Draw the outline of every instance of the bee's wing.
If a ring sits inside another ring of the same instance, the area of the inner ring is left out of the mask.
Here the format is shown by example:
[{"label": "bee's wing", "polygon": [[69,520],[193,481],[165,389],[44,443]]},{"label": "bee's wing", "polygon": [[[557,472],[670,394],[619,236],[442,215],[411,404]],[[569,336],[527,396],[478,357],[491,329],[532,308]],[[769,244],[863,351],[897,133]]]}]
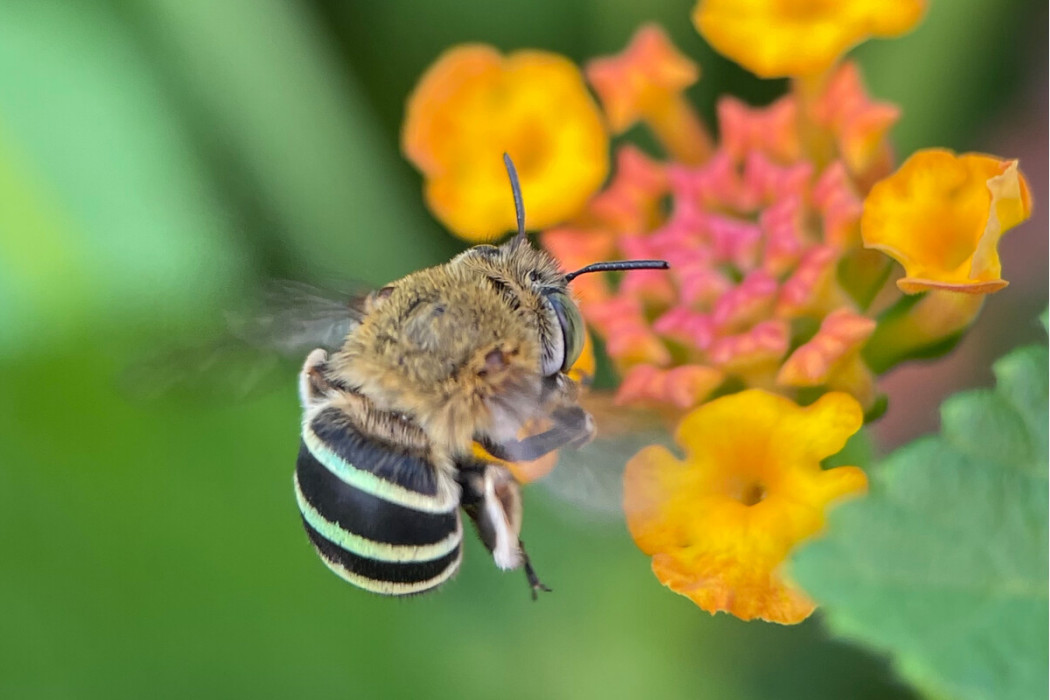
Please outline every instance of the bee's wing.
[{"label": "bee's wing", "polygon": [[291,362],[300,363],[308,352],[319,347],[331,351],[338,349],[364,316],[363,306],[367,293],[361,288],[348,291],[334,291],[298,282],[275,279],[244,310],[226,312],[225,330],[204,341],[176,344],[136,362],[123,373],[120,382],[125,393],[135,398],[150,399],[169,394],[184,394],[211,399],[240,400],[287,383],[292,373]]},{"label": "bee's wing", "polygon": [[558,499],[574,505],[573,512],[588,519],[623,518],[623,473],[627,461],[645,446],[656,444],[672,447],[671,431],[664,418],[652,412],[615,406],[608,394],[594,393],[584,398],[583,406],[595,418],[596,436],[593,441],[576,449],[564,449],[559,452],[557,464],[551,472],[536,482]]},{"label": "bee's wing", "polygon": [[367,294],[361,290],[341,293],[295,281],[275,280],[265,288],[256,306],[246,312],[227,312],[227,325],[231,336],[253,347],[292,358],[299,359],[311,350],[318,347],[331,351],[338,349],[349,334],[364,317],[363,304]]},{"label": "bee's wing", "polygon": [[610,438],[598,438],[593,442],[577,450],[562,450],[559,454],[558,463],[550,473],[537,482],[541,487],[559,499],[573,505],[573,512],[588,519],[621,518],[623,510],[623,474],[627,460],[645,446],[660,442],[659,435],[647,436],[641,434],[634,436],[617,436]]}]

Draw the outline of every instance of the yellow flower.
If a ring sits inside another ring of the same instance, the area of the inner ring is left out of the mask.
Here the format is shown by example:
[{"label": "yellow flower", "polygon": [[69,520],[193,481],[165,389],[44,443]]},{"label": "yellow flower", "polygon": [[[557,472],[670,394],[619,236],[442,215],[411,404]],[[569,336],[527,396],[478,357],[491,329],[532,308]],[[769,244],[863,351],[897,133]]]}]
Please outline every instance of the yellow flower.
[{"label": "yellow flower", "polygon": [[437,218],[454,233],[470,241],[490,240],[515,227],[515,212],[502,159],[504,151],[510,155],[518,170],[530,228],[549,227],[575,215],[603,182],[608,172],[608,138],[599,109],[590,96],[577,67],[566,58],[542,51],[520,51],[505,57],[486,45],[467,45],[448,50],[423,76],[408,100],[402,135],[403,152],[424,174],[426,202]]},{"label": "yellow flower", "polygon": [[1001,276],[1001,266],[997,248],[1000,237],[1009,229],[1028,218],[1032,204],[1028,186],[1015,160],[1002,160],[988,155],[968,154],[957,156],[948,150],[928,149],[913,154],[897,172],[874,186],[865,201],[861,224],[861,233],[866,247],[880,250],[904,265],[906,276],[897,282],[899,289],[910,294],[935,289],[981,294],[997,291],[1008,284]]},{"label": "yellow flower", "polygon": [[718,51],[762,78],[813,75],[827,70],[843,52],[872,36],[887,37],[902,35],[915,26],[925,10],[925,0],[700,0],[693,12],[693,21],[700,34]]},{"label": "yellow flower", "polygon": [[640,549],[651,556],[653,572],[664,585],[688,597],[707,612],[727,611],[745,620],[756,618],[787,624],[801,622],[815,609],[812,601],[782,575],[781,566],[794,546],[822,530],[825,510],[832,500],[866,490],[866,476],[857,466],[822,470],[819,461],[839,451],[862,424],[862,410],[855,400],[844,393],[830,392],[805,409],[783,397],[754,389],[718,398],[690,412],[679,425],[675,438],[687,455],[683,462],[662,446],[647,447],[629,461],[625,474],[624,502],[629,530]]}]

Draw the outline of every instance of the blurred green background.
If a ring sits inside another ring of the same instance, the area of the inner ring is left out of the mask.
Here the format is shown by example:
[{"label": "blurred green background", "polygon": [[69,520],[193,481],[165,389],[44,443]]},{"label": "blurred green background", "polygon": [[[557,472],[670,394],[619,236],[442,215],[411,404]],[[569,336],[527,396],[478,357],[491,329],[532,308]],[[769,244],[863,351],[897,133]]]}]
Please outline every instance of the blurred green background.
[{"label": "blurred green background", "polygon": [[[783,84],[759,82],[712,53],[690,27],[686,0],[515,0],[511,1],[155,0],[80,3],[38,0],[0,3],[0,697],[530,697],[587,698],[911,697],[884,660],[826,637],[819,616],[792,628],[710,616],[659,586],[620,523],[588,521],[537,488],[528,490],[525,536],[540,574],[557,591],[533,604],[521,574],[499,574],[479,544],[469,543],[461,575],[439,593],[405,601],[375,599],[344,584],[322,567],[302,534],[290,486],[299,425],[292,366],[273,392],[241,401],[209,401],[185,395],[141,403],[117,388],[125,369],[154,348],[207,334],[229,307],[268,278],[353,279],[379,284],[461,250],[424,211],[418,176],[398,153],[398,130],[404,101],[415,80],[440,51],[459,41],[486,41],[504,49],[539,46],[580,60],[619,49],[642,20],[658,20],[705,70],[694,99],[709,116],[717,94],[730,92],[760,103],[778,94]],[[895,401],[875,432],[885,449],[936,425],[936,404],[952,388],[990,383],[989,359],[1040,334],[1032,319],[1046,306],[1046,2],[941,0],[916,32],[901,40],[870,43],[857,51],[874,95],[901,103],[905,116],[894,133],[902,154],[933,145],[1019,157],[1037,196],[1037,216],[1003,240],[1004,272],[1013,285],[990,300],[978,328],[936,374],[924,369],[920,396],[908,369],[886,379]]]}]

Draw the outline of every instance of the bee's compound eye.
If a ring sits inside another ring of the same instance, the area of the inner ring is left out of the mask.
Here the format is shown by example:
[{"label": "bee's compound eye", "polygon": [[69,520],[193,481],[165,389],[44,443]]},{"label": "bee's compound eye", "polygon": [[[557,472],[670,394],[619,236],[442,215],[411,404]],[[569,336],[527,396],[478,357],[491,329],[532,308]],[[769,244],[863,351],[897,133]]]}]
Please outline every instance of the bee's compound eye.
[{"label": "bee's compound eye", "polygon": [[553,368],[548,374],[552,374],[557,370],[567,371],[581,355],[584,344],[585,327],[578,308],[569,296],[563,292],[558,291],[549,293],[547,297],[554,309],[558,319],[562,335],[564,354],[560,367]]}]

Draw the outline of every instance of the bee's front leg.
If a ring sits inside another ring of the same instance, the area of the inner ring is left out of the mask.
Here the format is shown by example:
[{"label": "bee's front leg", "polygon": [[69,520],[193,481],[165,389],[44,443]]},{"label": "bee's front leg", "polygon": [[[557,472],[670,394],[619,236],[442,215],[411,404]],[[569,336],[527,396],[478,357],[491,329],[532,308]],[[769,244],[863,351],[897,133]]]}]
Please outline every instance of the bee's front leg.
[{"label": "bee's front leg", "polygon": [[515,462],[523,462],[535,460],[553,451],[566,447],[580,447],[594,438],[595,428],[593,417],[579,406],[574,406],[556,410],[549,416],[553,426],[544,431],[521,439],[510,439],[497,443],[487,440],[480,440],[484,447],[493,455],[500,459]]}]

